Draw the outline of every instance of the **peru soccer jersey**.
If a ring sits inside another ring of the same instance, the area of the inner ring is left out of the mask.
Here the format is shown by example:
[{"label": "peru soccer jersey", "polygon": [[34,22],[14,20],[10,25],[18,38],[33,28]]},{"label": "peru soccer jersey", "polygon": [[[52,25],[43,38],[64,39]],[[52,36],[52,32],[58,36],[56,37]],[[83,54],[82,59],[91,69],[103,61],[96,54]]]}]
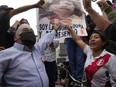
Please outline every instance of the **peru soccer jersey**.
[{"label": "peru soccer jersey", "polygon": [[[86,45],[84,49],[84,53],[88,56],[87,57],[85,64],[85,70],[87,79],[89,83],[89,87],[108,87],[107,82],[108,79],[107,78],[106,72],[108,72],[111,76],[112,79],[116,80],[116,56],[110,53],[105,50],[103,50],[103,52],[99,55],[101,56],[95,57],[92,56],[92,51],[88,45]],[[113,85],[112,83],[111,85]]]}]

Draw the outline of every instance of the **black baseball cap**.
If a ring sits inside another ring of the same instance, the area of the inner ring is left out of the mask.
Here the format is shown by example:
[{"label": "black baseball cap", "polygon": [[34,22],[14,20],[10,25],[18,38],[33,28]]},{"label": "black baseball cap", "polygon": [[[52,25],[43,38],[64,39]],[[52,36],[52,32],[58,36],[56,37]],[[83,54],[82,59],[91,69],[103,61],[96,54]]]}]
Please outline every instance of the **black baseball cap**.
[{"label": "black baseball cap", "polygon": [[0,8],[2,10],[13,10],[15,8],[9,7],[6,5],[1,5]]}]

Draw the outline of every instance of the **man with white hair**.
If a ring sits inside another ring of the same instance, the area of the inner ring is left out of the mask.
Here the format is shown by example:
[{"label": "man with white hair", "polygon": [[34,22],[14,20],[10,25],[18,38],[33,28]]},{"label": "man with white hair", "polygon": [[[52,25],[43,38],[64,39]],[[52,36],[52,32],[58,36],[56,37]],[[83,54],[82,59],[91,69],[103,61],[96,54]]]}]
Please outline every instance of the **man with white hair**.
[{"label": "man with white hair", "polygon": [[57,30],[58,30],[59,26],[54,26],[54,30],[50,33],[47,34],[43,37],[35,44],[36,40],[36,38],[32,28],[27,24],[21,24],[16,32],[14,40],[15,40],[15,43],[13,47],[0,51],[0,87],[49,87],[49,82],[45,69],[44,64],[41,59],[43,54],[44,54],[45,49],[49,46],[52,41],[53,40]]}]

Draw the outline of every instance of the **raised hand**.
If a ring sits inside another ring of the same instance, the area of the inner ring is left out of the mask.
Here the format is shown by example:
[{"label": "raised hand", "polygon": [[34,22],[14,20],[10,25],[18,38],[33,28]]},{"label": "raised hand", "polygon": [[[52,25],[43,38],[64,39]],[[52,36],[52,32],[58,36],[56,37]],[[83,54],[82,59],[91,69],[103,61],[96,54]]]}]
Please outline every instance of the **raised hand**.
[{"label": "raised hand", "polygon": [[100,7],[101,11],[104,11],[107,7],[111,6],[104,0],[101,0],[97,2],[98,6]]},{"label": "raised hand", "polygon": [[92,8],[91,4],[91,0],[83,0],[83,5],[86,11],[87,11],[87,10]]},{"label": "raised hand", "polygon": [[54,24],[54,30],[58,31],[57,30],[59,29],[60,25],[58,24]]},{"label": "raised hand", "polygon": [[45,3],[45,1],[44,0],[40,0],[36,5],[36,7],[38,7],[44,9],[43,6]]},{"label": "raised hand", "polygon": [[18,29],[17,28],[20,24],[20,23],[17,19],[15,22],[11,27],[14,27],[14,29]]}]

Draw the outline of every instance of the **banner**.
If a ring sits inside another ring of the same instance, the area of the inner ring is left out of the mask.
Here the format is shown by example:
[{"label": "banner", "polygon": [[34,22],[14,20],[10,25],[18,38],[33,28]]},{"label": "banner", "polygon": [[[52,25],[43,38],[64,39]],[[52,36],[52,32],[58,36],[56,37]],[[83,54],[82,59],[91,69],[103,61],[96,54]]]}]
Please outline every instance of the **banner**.
[{"label": "banner", "polygon": [[87,36],[86,28],[85,17],[85,13],[83,11],[82,7],[81,0],[80,1],[78,0],[52,0],[54,1],[50,0],[47,0],[45,5],[44,6],[45,10],[41,9],[38,9],[37,12],[37,29],[39,37],[43,36],[44,35],[47,33],[51,32],[53,29],[54,24],[58,24],[60,25],[60,29],[58,30],[56,35],[55,38],[60,38],[70,36],[70,32],[67,29],[65,25],[67,25],[71,26],[74,31],[80,36]]}]

